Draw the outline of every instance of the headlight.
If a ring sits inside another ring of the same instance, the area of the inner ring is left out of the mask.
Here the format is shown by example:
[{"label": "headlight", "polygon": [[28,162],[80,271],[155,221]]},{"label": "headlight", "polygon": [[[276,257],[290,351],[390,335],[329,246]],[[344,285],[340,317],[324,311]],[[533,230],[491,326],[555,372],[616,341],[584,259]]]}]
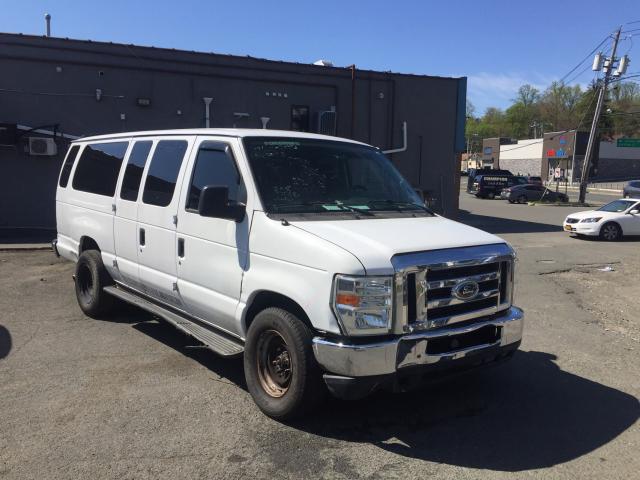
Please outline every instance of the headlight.
[{"label": "headlight", "polygon": [[590,217],[592,218],[588,218],[582,219],[580,223],[596,223],[601,220],[602,217]]},{"label": "headlight", "polygon": [[388,333],[392,327],[393,276],[381,276],[377,277],[369,276],[358,277],[352,276],[336,275],[334,282],[332,304],[337,317],[347,335],[376,335]]}]

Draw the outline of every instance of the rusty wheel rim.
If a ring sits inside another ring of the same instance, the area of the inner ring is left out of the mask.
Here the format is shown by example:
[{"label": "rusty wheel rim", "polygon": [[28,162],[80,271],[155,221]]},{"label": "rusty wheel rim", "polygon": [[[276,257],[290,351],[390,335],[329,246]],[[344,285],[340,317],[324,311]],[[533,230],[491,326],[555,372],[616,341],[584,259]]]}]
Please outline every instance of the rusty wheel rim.
[{"label": "rusty wheel rim", "polygon": [[290,353],[287,345],[283,337],[276,330],[267,330],[260,335],[257,344],[257,368],[259,380],[262,387],[267,394],[274,398],[279,398],[285,395],[289,388],[292,376],[292,366]]}]

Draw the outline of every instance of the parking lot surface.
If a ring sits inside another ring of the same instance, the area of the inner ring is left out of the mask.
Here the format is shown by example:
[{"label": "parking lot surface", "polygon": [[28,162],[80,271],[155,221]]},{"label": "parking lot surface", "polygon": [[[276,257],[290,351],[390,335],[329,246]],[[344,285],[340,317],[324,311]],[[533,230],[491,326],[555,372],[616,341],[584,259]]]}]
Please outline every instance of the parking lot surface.
[{"label": "parking lot surface", "polygon": [[640,383],[640,240],[634,239],[612,244],[571,238],[560,230],[560,224],[573,207],[511,205],[499,200],[479,200],[462,193],[460,220],[504,237],[518,252],[516,303],[526,311],[525,337],[521,349],[509,363],[478,373],[431,385],[417,392],[396,395],[381,393],[357,402],[331,401],[313,416],[287,426],[261,415],[245,388],[241,360],[223,360],[180,333],[143,312],[126,307],[111,321],[90,320],[77,308],[72,281],[73,265],[55,258],[51,252],[0,252],[0,478],[349,478],[594,478],[640,478],[640,431],[638,427]]}]

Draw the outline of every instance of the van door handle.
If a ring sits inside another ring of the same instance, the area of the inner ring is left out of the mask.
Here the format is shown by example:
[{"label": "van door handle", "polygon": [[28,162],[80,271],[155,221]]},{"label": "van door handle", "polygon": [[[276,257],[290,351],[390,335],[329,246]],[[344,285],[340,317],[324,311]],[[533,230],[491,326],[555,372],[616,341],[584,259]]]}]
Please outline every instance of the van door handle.
[{"label": "van door handle", "polygon": [[139,231],[139,242],[140,246],[144,246],[146,242],[145,230],[142,228],[140,228]]},{"label": "van door handle", "polygon": [[177,254],[179,258],[184,258],[184,253],[185,255],[184,248],[184,238],[178,238]]}]

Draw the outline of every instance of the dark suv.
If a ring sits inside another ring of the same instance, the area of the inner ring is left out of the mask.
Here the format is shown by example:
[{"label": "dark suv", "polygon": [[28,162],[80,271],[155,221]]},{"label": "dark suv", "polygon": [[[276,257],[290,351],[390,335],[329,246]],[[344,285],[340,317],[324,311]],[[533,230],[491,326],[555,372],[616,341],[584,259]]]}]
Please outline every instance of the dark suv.
[{"label": "dark suv", "polygon": [[640,198],[640,180],[630,181],[623,189],[623,198]]}]

